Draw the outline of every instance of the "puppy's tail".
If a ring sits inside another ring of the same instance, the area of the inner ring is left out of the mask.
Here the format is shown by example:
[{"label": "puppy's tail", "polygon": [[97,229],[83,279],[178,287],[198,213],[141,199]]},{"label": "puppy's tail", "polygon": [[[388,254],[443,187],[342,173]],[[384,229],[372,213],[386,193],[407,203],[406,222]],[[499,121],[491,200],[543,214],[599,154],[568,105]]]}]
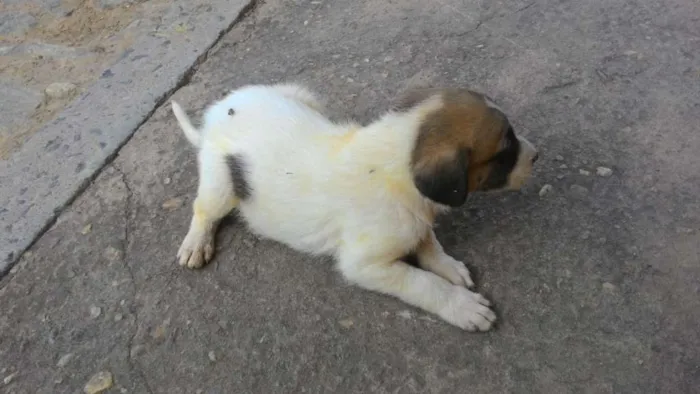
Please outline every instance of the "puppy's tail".
[{"label": "puppy's tail", "polygon": [[171,104],[173,112],[177,120],[187,139],[190,143],[196,147],[200,147],[200,135],[199,131],[193,126],[189,118],[181,107],[177,102],[173,101],[172,100]]}]

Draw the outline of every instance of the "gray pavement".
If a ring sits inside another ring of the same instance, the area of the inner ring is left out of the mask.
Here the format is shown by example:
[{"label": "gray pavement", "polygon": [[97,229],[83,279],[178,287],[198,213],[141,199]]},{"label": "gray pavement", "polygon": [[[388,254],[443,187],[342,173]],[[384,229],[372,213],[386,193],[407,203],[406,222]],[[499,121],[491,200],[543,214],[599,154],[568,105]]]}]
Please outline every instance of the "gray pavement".
[{"label": "gray pavement", "polygon": [[167,106],[159,107],[93,182],[24,255],[0,284],[0,380],[6,393],[78,393],[95,373],[110,372],[113,392],[150,393],[426,392],[452,393],[695,393],[700,385],[700,170],[700,88],[700,4],[689,0],[583,2],[570,0],[464,2],[455,0],[387,2],[374,0],[293,2],[272,0],[261,3],[226,35],[175,98],[199,117],[204,106],[234,87],[255,82],[302,80],[326,96],[337,118],[352,116],[366,122],[387,108],[389,98],[409,84],[466,85],[489,93],[542,151],[536,174],[526,189],[518,193],[474,196],[467,206],[440,220],[438,234],[451,254],[465,261],[476,275],[477,288],[494,302],[500,319],[494,332],[468,334],[392,299],[345,285],[327,259],[313,259],[251,234],[233,217],[219,233],[216,260],[200,272],[178,268],[173,257],[186,230],[197,181],[194,152],[181,134]]}]

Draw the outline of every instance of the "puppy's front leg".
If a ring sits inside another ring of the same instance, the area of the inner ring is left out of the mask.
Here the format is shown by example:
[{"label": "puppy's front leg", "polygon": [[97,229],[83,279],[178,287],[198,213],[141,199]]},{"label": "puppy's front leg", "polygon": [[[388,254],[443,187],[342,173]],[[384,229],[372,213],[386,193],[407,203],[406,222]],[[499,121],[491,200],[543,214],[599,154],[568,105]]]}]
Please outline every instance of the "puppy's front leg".
[{"label": "puppy's front leg", "polygon": [[339,268],[347,279],[364,288],[397,297],[407,303],[435,314],[450,323],[468,331],[485,331],[489,329],[497,317],[489,308],[490,302],[479,294],[469,291],[465,287],[454,285],[442,278],[430,272],[415,268],[402,261],[371,258],[350,253],[340,257]]},{"label": "puppy's front leg", "polygon": [[436,237],[434,231],[430,230],[429,235],[422,241],[417,250],[417,256],[419,264],[423,269],[430,271],[446,279],[456,285],[461,285],[470,288],[474,285],[470,275],[469,271],[463,263],[446,254]]},{"label": "puppy's front leg", "polygon": [[215,249],[215,236],[219,221],[235,207],[238,201],[235,197],[230,173],[224,157],[213,152],[202,149],[198,155],[199,173],[199,183],[196,200],[193,205],[193,214],[189,230],[179,249],[177,256],[180,265],[192,268],[199,268],[212,259]]}]

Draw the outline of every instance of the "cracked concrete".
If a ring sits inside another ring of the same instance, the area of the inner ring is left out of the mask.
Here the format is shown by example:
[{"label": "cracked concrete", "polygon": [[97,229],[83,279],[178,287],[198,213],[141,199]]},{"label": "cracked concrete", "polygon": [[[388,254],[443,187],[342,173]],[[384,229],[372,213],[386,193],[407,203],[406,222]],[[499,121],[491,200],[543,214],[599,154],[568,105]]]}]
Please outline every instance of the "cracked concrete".
[{"label": "cracked concrete", "polygon": [[[175,98],[197,117],[206,105],[232,88],[247,83],[300,79],[327,97],[334,116],[369,120],[387,108],[389,98],[409,84],[464,84],[489,93],[509,114],[515,125],[542,149],[534,179],[522,193],[472,196],[468,205],[441,219],[437,231],[448,252],[465,261],[475,275],[477,288],[494,302],[500,321],[494,332],[468,335],[400,302],[344,285],[327,259],[314,259],[253,235],[233,216],[218,233],[216,261],[200,271],[182,270],[173,259],[187,228],[197,182],[194,151],[182,136],[167,106],[159,107],[114,159],[22,258],[0,287],[0,378],[16,374],[4,390],[9,393],[76,393],[94,373],[106,369],[114,374],[114,392],[155,393],[395,392],[476,393],[693,393],[700,384],[700,180],[699,91],[695,88],[700,65],[699,5],[685,0],[585,2],[568,1],[464,2],[440,0],[440,7],[422,2],[284,2],[270,0],[261,5],[221,40]],[[102,309],[97,319],[89,317],[92,305]],[[56,365],[68,352],[74,355],[64,366]],[[597,175],[598,167],[610,168],[611,175]]]}]

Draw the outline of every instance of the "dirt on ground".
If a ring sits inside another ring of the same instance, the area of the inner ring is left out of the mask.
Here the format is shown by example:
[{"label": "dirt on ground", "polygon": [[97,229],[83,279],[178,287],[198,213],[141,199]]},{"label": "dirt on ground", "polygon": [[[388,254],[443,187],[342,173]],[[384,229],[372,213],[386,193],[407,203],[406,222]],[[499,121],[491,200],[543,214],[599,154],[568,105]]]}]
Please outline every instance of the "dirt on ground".
[{"label": "dirt on ground", "polygon": [[[168,3],[160,0],[139,0],[135,1],[115,0],[3,0],[0,4],[0,80],[27,89],[40,99],[28,102],[31,107],[27,110],[29,117],[19,124],[0,124],[0,128],[8,128],[12,130],[0,130],[0,160],[15,150],[32,134],[64,108],[132,45],[137,35],[144,33],[138,28],[142,18],[157,17],[159,10]],[[45,91],[48,86],[58,82],[67,86],[60,94],[48,96]]]}]

